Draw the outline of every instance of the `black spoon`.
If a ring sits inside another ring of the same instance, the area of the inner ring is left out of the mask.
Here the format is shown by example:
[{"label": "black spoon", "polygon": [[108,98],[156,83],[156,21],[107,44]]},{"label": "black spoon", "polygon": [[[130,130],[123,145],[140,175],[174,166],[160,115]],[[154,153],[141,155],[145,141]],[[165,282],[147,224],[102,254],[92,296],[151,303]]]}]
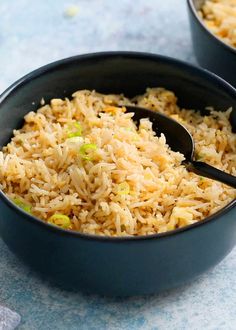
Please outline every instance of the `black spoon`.
[{"label": "black spoon", "polygon": [[232,187],[236,189],[236,176],[231,175],[219,170],[214,167],[203,162],[193,160],[194,150],[195,147],[193,139],[191,135],[185,127],[176,121],[160,113],[149,110],[145,108],[138,107],[132,106],[126,106],[127,112],[134,112],[133,120],[139,122],[143,118],[149,118],[153,125],[153,129],[159,136],[162,132],[165,135],[167,143],[173,151],[178,151],[185,156],[184,164],[188,170],[202,176],[219,181]]}]

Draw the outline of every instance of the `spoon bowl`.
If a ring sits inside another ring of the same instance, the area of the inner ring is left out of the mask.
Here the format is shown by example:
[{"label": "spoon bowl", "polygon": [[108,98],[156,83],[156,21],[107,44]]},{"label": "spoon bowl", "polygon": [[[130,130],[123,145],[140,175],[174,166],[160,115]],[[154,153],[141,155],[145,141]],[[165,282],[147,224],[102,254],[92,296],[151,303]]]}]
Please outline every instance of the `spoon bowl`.
[{"label": "spoon bowl", "polygon": [[189,131],[181,124],[173,119],[162,114],[145,108],[133,106],[126,106],[127,112],[133,112],[134,114],[133,119],[138,122],[143,118],[149,118],[152,123],[153,129],[159,137],[162,132],[165,135],[166,141],[172,150],[183,154],[185,158],[183,163],[189,171],[193,172],[199,175],[215,180],[219,181],[232,187],[236,189],[236,177],[232,175],[222,171],[206,163],[194,160],[194,152],[195,148],[194,141]]}]

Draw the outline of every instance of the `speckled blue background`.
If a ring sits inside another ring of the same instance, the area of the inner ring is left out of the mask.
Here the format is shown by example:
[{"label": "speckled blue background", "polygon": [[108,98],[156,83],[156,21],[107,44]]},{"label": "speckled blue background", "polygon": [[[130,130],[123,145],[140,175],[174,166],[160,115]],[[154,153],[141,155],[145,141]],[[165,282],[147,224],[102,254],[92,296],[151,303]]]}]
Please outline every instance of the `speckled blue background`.
[{"label": "speckled blue background", "polygon": [[[59,0],[10,0],[0,0],[0,92],[21,76],[42,65],[64,57],[89,52],[109,50],[133,50],[154,52],[177,57],[195,63],[191,45],[185,0],[116,0],[79,0],[74,2]],[[236,249],[218,266],[190,284],[170,292],[156,296],[122,299],[112,299],[69,292],[51,286],[22,264],[12,255],[0,238],[0,303],[19,313],[22,318],[19,329],[107,329],[111,330],[166,329],[200,329],[223,330],[236,329]],[[74,18],[65,17],[65,10],[72,4],[79,6],[79,12]]]}]

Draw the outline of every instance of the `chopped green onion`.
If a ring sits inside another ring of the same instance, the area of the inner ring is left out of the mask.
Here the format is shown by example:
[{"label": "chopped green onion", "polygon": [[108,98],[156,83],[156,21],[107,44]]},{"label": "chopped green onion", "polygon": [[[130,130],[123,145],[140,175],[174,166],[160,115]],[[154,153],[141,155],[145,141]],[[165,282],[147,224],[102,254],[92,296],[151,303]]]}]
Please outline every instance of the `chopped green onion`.
[{"label": "chopped green onion", "polygon": [[71,225],[71,221],[69,217],[65,215],[61,214],[56,214],[52,215],[48,220],[48,223],[58,226],[64,229],[69,229]]},{"label": "chopped green onion", "polygon": [[26,212],[31,214],[31,209],[32,207],[28,204],[24,203],[23,201],[18,198],[14,198],[16,199],[13,199],[13,201],[15,204]]},{"label": "chopped green onion", "polygon": [[126,182],[122,182],[124,183],[120,183],[118,186],[117,193],[120,195],[125,195],[129,194],[130,190],[130,187],[128,183]]},{"label": "chopped green onion", "polygon": [[90,150],[95,150],[97,149],[97,145],[96,144],[92,144],[93,143],[89,144],[83,144],[80,148],[79,153],[82,159],[88,160],[92,160],[91,159],[87,154],[89,151]]},{"label": "chopped green onion", "polygon": [[79,137],[81,136],[81,134],[77,132],[73,132],[75,133],[68,133],[68,138]]},{"label": "chopped green onion", "polygon": [[80,130],[82,134],[82,128],[80,122],[75,122],[74,125],[76,129],[77,127],[77,131],[79,131]]},{"label": "chopped green onion", "polygon": [[[80,136],[82,135],[82,128],[80,122],[76,122],[69,126],[69,127],[71,131],[68,132],[68,138],[70,138]],[[76,128],[76,132],[75,130]]]}]

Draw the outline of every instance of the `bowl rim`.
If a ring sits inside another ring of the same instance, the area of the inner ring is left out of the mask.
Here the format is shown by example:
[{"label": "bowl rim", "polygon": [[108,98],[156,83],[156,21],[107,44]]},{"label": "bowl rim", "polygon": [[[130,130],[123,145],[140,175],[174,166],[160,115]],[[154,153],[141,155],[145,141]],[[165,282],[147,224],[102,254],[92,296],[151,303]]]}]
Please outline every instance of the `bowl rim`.
[{"label": "bowl rim", "polygon": [[[197,10],[193,2],[193,0],[187,0],[188,6],[193,15],[199,24],[206,33],[211,37],[221,46],[222,46],[227,50],[236,55],[236,48],[226,43],[212,32],[208,29],[199,16],[197,12]],[[203,0],[205,1],[207,0]]]},{"label": "bowl rim", "polygon": [[[170,65],[174,65],[194,72],[214,81],[227,90],[228,94],[229,94],[236,98],[236,89],[223,79],[215,74],[207,70],[180,60],[166,56],[151,53],[128,51],[109,51],[105,52],[100,52],[90,53],[69,57],[49,63],[34,70],[20,78],[6,89],[0,96],[0,108],[1,110],[1,105],[8,96],[17,89],[42,75],[47,72],[53,71],[69,63],[78,62],[80,63],[84,60],[90,60],[112,58],[118,58],[122,57],[127,58],[158,61],[161,61]],[[215,213],[207,217],[203,220],[187,226],[162,233],[148,235],[115,237],[111,236],[103,236],[84,233],[73,230],[67,230],[50,224],[26,212],[19,207],[0,189],[0,200],[23,218],[23,221],[28,221],[36,225],[44,227],[45,229],[61,235],[68,235],[74,237],[92,241],[111,242],[130,242],[139,241],[168,238],[172,236],[177,235],[210,223],[217,220],[223,215],[227,213],[236,206],[236,198]]]}]

